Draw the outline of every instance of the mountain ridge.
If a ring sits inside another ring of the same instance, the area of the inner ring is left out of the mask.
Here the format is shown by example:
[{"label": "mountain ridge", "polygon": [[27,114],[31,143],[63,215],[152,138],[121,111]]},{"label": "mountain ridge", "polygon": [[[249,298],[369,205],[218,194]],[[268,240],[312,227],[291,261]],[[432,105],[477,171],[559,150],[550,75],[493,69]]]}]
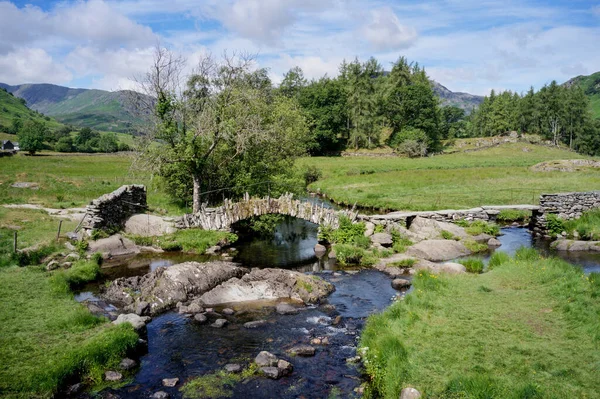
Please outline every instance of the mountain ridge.
[{"label": "mountain ridge", "polygon": [[590,103],[593,113],[596,118],[600,118],[600,71],[587,75],[581,75],[574,77],[563,83],[563,86],[570,87],[577,86],[582,88],[584,92],[590,99]]}]

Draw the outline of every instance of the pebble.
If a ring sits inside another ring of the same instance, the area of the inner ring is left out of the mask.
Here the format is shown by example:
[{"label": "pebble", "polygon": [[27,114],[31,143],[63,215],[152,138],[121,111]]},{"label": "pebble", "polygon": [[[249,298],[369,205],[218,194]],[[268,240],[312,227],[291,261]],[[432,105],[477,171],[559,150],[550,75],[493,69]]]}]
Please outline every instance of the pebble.
[{"label": "pebble", "polygon": [[125,358],[120,362],[119,367],[120,369],[125,370],[130,370],[136,367],[137,366],[137,362],[134,360],[129,358]]},{"label": "pebble", "polygon": [[106,371],[105,374],[105,380],[108,381],[120,381],[122,378],[123,377],[121,373],[114,371]]},{"label": "pebble", "polygon": [[179,378],[175,377],[176,378],[168,378],[162,379],[162,382],[163,386],[168,387],[175,387],[179,381]]},{"label": "pebble", "polygon": [[239,364],[226,364],[225,366],[225,370],[230,373],[238,373],[242,371],[242,366]]},{"label": "pebble", "polygon": [[217,319],[212,325],[211,323],[211,327],[217,328],[221,328],[225,326],[228,322],[226,319]]}]

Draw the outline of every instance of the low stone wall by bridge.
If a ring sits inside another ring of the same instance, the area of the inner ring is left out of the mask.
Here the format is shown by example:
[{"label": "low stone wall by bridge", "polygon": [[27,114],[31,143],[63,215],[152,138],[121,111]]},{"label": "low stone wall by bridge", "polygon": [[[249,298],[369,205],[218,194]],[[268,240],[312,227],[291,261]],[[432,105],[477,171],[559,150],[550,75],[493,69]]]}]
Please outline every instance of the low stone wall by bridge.
[{"label": "low stone wall by bridge", "polygon": [[339,217],[344,214],[354,220],[357,215],[350,211],[338,211],[305,201],[294,199],[292,194],[285,194],[278,198],[251,198],[247,193],[241,201],[235,202],[226,199],[222,206],[214,208],[209,208],[204,204],[200,211],[194,214],[186,214],[176,222],[176,228],[201,228],[207,230],[230,230],[232,224],[252,217],[270,214],[279,214],[293,216],[323,226],[330,226],[336,229],[339,225]]},{"label": "low stone wall by bridge", "polygon": [[129,217],[138,213],[143,213],[147,208],[147,195],[145,185],[125,185],[112,192],[104,195],[92,201],[86,208],[86,215],[83,220],[81,227],[88,232],[95,229],[117,229],[121,228]]},{"label": "low stone wall by bridge", "polygon": [[570,220],[580,218],[583,212],[593,209],[600,208],[600,191],[593,191],[589,192],[578,192],[551,194],[542,194],[540,197],[540,205],[539,209],[533,212],[532,221],[532,227],[534,234],[543,236],[547,234],[547,214],[554,214],[564,220]]}]

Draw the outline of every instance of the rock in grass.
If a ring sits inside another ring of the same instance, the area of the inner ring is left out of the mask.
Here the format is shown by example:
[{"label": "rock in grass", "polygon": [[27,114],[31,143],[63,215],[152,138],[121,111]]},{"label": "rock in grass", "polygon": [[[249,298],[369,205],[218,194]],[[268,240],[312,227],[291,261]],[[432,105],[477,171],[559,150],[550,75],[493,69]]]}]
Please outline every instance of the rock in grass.
[{"label": "rock in grass", "polygon": [[136,367],[137,366],[137,362],[134,360],[129,358],[125,358],[120,362],[119,367],[122,370],[130,370]]},{"label": "rock in grass", "polygon": [[238,373],[242,371],[242,366],[239,364],[226,364],[225,366],[225,370],[230,373]]},{"label": "rock in grass", "polygon": [[162,382],[163,386],[168,387],[175,387],[179,381],[179,378],[175,377],[176,378],[166,378],[162,380]]},{"label": "rock in grass", "polygon": [[105,380],[108,381],[114,382],[115,381],[120,381],[122,378],[123,377],[121,373],[114,371],[106,371],[105,374]]},{"label": "rock in grass", "polygon": [[232,309],[230,308],[226,308],[222,310],[222,313],[226,315],[232,315],[236,312]]},{"label": "rock in grass", "polygon": [[309,345],[297,345],[287,350],[287,352],[292,355],[295,356],[303,356],[307,357],[316,355],[315,354],[315,348]]},{"label": "rock in grass", "polygon": [[421,398],[421,393],[417,390],[413,388],[409,387],[410,388],[405,388],[401,391],[400,398],[398,399],[417,399]]},{"label": "rock in grass", "polygon": [[60,267],[59,261],[53,260],[46,265],[46,269],[47,271],[51,271],[56,269]]},{"label": "rock in grass", "polygon": [[371,242],[374,244],[378,244],[384,247],[391,247],[393,244],[393,240],[391,234],[387,233],[376,233],[371,236],[370,237]]},{"label": "rock in grass", "polygon": [[278,358],[276,356],[269,352],[265,351],[261,351],[256,357],[255,359],[255,363],[260,367],[271,367],[276,366],[278,362]]},{"label": "rock in grass", "polygon": [[394,289],[398,290],[410,287],[411,286],[411,282],[409,280],[403,279],[394,279],[391,284]]},{"label": "rock in grass", "polygon": [[264,325],[268,322],[265,320],[257,320],[255,321],[245,322],[243,326],[248,329],[251,329],[259,327]]}]

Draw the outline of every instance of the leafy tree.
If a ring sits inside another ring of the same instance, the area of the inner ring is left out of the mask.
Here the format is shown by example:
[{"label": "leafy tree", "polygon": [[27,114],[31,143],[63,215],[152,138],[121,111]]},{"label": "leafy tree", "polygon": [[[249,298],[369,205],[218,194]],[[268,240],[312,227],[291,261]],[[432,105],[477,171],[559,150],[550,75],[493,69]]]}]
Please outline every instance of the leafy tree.
[{"label": "leafy tree", "polygon": [[57,142],[54,147],[55,151],[62,152],[73,152],[74,148],[73,143],[73,139],[69,136],[64,136],[66,137],[61,137]]},{"label": "leafy tree", "polygon": [[99,138],[97,147],[100,152],[110,153],[117,152],[119,148],[118,144],[118,140],[115,133],[106,133]]},{"label": "leafy tree", "polygon": [[441,119],[440,128],[441,138],[445,139],[449,139],[457,137],[462,137],[461,131],[464,130],[464,125],[465,111],[461,108],[454,106],[446,106],[441,108]]},{"label": "leafy tree", "polygon": [[12,123],[10,127],[7,132],[7,133],[12,134],[18,134],[21,129],[23,126],[23,122],[21,118],[13,118]]},{"label": "leafy tree", "polygon": [[241,193],[251,184],[267,180],[283,178],[291,173],[295,157],[304,153],[309,138],[305,119],[295,100],[275,97],[265,70],[252,70],[253,60],[249,57],[224,57],[220,61],[208,56],[201,58],[195,73],[188,78],[183,93],[178,91],[183,60],[175,57],[166,49],[157,49],[151,70],[142,83],[148,93],[152,94],[156,100],[154,111],[155,126],[149,137],[161,140],[165,145],[159,147],[149,146],[145,149],[143,160],[165,179],[170,188],[188,197],[191,187],[194,213],[200,210],[202,193],[228,187],[235,193]]},{"label": "leafy tree", "polygon": [[74,141],[75,145],[79,148],[94,147],[93,143],[94,144],[98,143],[93,140],[99,140],[100,134],[88,127],[85,127],[80,130],[76,136]]},{"label": "leafy tree", "polygon": [[34,120],[25,122],[18,134],[19,144],[21,150],[26,151],[31,155],[33,155],[37,152],[43,149],[44,141],[47,135],[48,130],[44,122],[36,121],[32,121]]}]

